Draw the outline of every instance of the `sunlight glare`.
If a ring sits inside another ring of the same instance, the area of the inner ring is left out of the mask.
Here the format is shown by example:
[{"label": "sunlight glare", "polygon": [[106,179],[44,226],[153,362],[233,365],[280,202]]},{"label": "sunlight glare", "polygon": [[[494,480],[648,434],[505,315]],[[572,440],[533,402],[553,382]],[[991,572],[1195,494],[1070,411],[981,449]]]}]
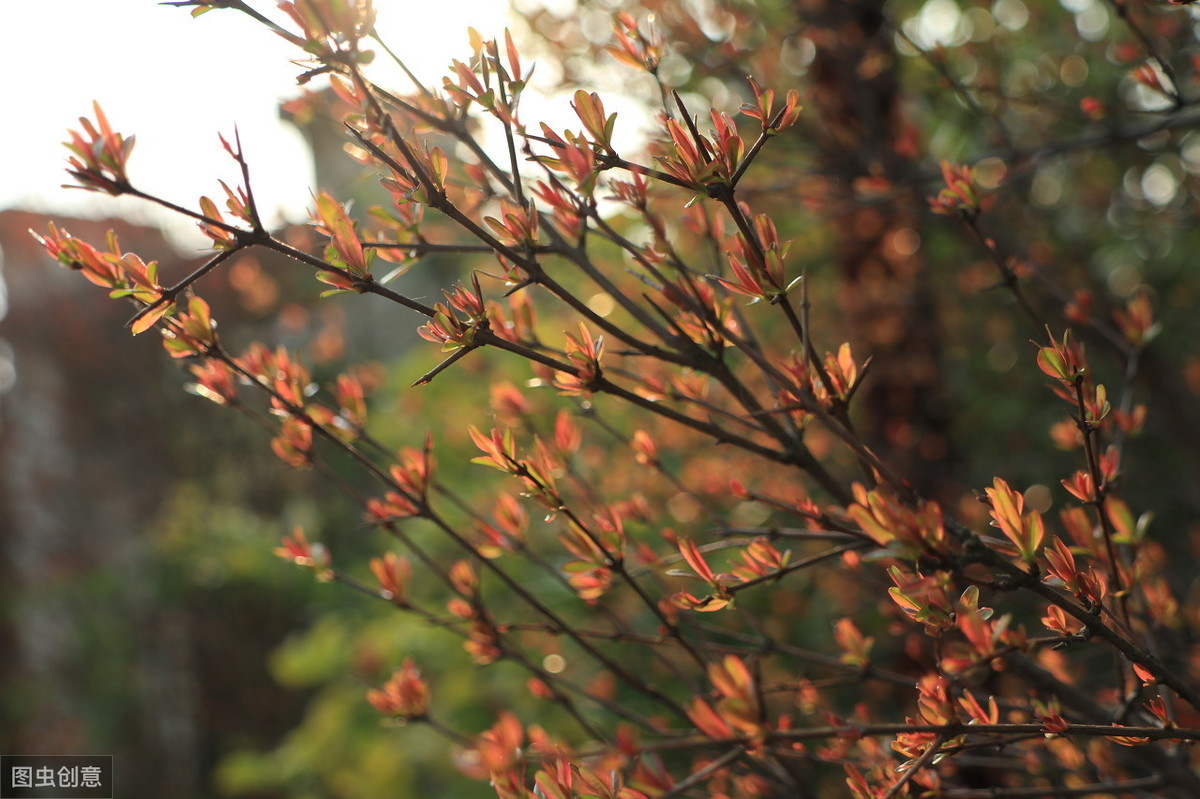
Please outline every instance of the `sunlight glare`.
[{"label": "sunlight glare", "polygon": [[[191,208],[202,194],[220,197],[219,178],[233,185],[239,178],[237,168],[219,145],[218,132],[232,141],[236,125],[249,161],[260,208],[275,222],[305,220],[313,183],[312,159],[298,130],[279,119],[278,104],[298,93],[295,78],[303,70],[290,62],[303,54],[244,15],[228,10],[215,10],[193,19],[187,9],[162,6],[151,0],[54,0],[44,3],[0,3],[0,26],[11,32],[44,30],[48,13],[71,23],[55,27],[52,41],[36,35],[9,36],[8,61],[38,70],[38,80],[11,79],[6,88],[10,122],[0,130],[1,207],[94,217],[118,213],[138,222],[164,224],[177,242],[191,249],[205,241],[192,224],[136,201],[62,189],[67,152],[61,144],[82,115],[92,116],[91,103],[98,100],[117,131],[137,137],[129,173],[139,187]],[[377,0],[379,29],[387,42],[425,84],[437,84],[449,60],[469,56],[467,28],[472,25],[487,37],[502,35],[508,4],[485,0],[445,0],[421,6],[402,0]],[[379,78],[404,94],[412,89],[398,69]],[[269,1],[251,4],[272,18],[281,19]],[[380,51],[376,56],[382,72],[388,57]]]}]

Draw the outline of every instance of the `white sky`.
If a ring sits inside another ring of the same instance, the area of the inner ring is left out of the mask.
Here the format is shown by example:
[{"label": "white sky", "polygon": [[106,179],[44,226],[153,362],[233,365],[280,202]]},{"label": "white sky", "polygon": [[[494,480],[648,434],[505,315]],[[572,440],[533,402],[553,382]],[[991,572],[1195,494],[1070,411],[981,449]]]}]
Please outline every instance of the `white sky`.
[{"label": "white sky", "polygon": [[[236,122],[251,168],[256,197],[264,213],[276,208],[290,219],[304,219],[311,192],[312,166],[301,138],[277,116],[278,100],[295,95],[297,49],[240,12],[215,9],[193,20],[187,8],[160,6],[156,0],[0,0],[0,30],[4,31],[7,74],[0,89],[6,123],[0,126],[0,207],[93,216],[120,213],[139,221],[162,221],[162,217],[147,216],[144,202],[59,187],[70,180],[64,171],[66,129],[78,127],[78,116],[91,116],[91,100],[99,100],[115,130],[138,137],[128,170],[135,186],[193,208],[201,194],[220,198],[219,177],[233,185],[239,177],[234,162],[221,150],[217,133],[231,140]],[[375,0],[381,34],[426,85],[437,84],[450,59],[468,57],[467,26],[473,26],[486,37],[501,36],[509,13],[507,0]],[[250,5],[277,20],[274,0],[250,0]]]}]

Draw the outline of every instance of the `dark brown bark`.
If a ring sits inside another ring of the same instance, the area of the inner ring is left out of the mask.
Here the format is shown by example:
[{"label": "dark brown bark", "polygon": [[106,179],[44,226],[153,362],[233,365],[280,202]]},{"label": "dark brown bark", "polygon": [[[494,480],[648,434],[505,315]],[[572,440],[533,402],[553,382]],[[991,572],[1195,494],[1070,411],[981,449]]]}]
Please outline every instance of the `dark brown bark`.
[{"label": "dark brown bark", "polygon": [[941,363],[942,331],[919,247],[920,209],[925,201],[899,189],[915,140],[904,118],[892,37],[878,3],[867,0],[801,0],[796,7],[815,46],[807,117],[813,120],[817,160],[829,174],[832,199],[824,208],[834,237],[833,261],[841,279],[839,302],[854,340],[856,355],[873,357],[871,374],[859,397],[857,423],[868,442],[922,494],[941,498],[953,494],[948,485],[954,462],[947,429],[949,420]]}]

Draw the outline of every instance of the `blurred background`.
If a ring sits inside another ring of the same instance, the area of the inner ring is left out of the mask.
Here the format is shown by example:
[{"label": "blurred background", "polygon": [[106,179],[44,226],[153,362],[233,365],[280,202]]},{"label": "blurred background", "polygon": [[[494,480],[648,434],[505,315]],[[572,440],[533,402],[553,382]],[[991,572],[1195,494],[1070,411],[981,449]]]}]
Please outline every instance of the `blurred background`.
[{"label": "blurred background", "polygon": [[[216,137],[240,131],[260,206],[297,242],[317,187],[366,205],[379,200],[376,181],[343,156],[337,126],[298,111],[292,48],[250,20],[226,11],[199,16],[147,0],[0,2],[0,24],[14,71],[4,88],[7,124],[0,126],[0,657],[0,753],[114,755],[119,797],[411,797],[492,795],[487,785],[459,780],[445,743],[427,734],[386,734],[362,694],[410,653],[436,672],[439,718],[454,727],[479,731],[524,688],[524,678],[504,665],[465,669],[459,640],[406,622],[277,559],[271,548],[297,525],[359,562],[382,549],[348,501],[312,476],[282,468],[258,427],[180,390],[187,378],[151,335],[132,339],[122,325],[129,311],[54,264],[27,234],[53,219],[76,236],[98,243],[113,228],[124,246],[181,274],[200,262],[205,241],[191,225],[139,203],[63,189],[66,131],[99,100],[116,130],[138,135],[130,175],[144,189],[189,206],[239,177]],[[777,213],[783,237],[832,278],[814,296],[818,329],[855,336],[856,352],[881,354],[862,400],[864,426],[890,458],[969,521],[987,514],[970,493],[1003,473],[1015,485],[1034,486],[1045,510],[1066,504],[1055,480],[1076,467],[1049,434],[1061,417],[1033,363],[1032,331],[995,284],[994,266],[949,222],[924,211],[941,157],[978,163],[994,191],[990,233],[1060,284],[1093,288],[1102,315],[1147,292],[1168,332],[1141,365],[1135,399],[1151,402],[1149,429],[1125,449],[1131,480],[1123,494],[1137,510],[1155,509],[1155,533],[1175,551],[1196,552],[1200,462],[1197,251],[1200,139],[1190,127],[1032,157],[1050,142],[1086,140],[1162,110],[1128,76],[1139,50],[1105,0],[892,0],[885,9],[903,27],[891,40],[900,56],[869,75],[829,59],[862,57],[853,40],[817,35],[840,29],[816,10],[878,2],[664,2],[640,4],[656,12],[670,42],[661,72],[695,108],[711,103],[732,113],[745,98],[746,69],[783,91],[798,85],[809,108],[793,136],[765,150],[753,202]],[[431,366],[429,351],[408,352],[417,321],[356,297],[318,303],[312,275],[247,255],[203,290],[235,351],[256,338],[298,349],[324,383],[353,355],[382,398],[375,434],[390,445],[418,445],[427,423],[455,419],[438,455],[447,483],[467,484],[465,425],[488,425],[485,364],[475,358],[420,391],[402,390]],[[376,0],[382,34],[425,83],[437,85],[449,59],[469,56],[466,27],[497,37],[507,25],[541,57],[535,77],[550,99],[528,96],[577,128],[559,88],[576,81],[602,92],[623,136],[635,135],[654,111],[616,93],[655,94],[623,73],[596,67],[619,0],[541,3]],[[407,287],[431,297],[464,267],[439,255]],[[1079,110],[1084,97],[1133,111],[1110,125]],[[1176,9],[1162,35],[1194,45],[1195,19]],[[1185,588],[1195,580],[1185,557],[1167,567]],[[878,106],[850,109],[844,98],[871,98]],[[870,270],[883,259],[896,269],[884,277]],[[805,621],[827,635],[826,617]],[[800,615],[779,604],[787,624]]]}]

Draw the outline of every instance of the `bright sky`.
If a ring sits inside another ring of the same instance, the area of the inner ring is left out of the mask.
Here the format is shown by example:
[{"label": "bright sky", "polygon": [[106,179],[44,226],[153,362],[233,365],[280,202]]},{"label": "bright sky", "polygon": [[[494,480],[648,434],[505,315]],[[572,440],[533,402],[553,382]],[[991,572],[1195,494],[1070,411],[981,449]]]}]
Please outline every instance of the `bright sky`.
[{"label": "bright sky", "polygon": [[[312,166],[301,138],[276,114],[279,100],[295,95],[297,49],[246,16],[231,10],[213,10],[193,20],[188,9],[158,5],[157,0],[0,0],[0,30],[5,31],[5,56],[9,69],[1,94],[6,122],[0,129],[0,207],[93,216],[117,213],[148,222],[145,203],[59,187],[70,179],[63,170],[67,152],[61,143],[81,115],[91,116],[91,101],[99,100],[115,130],[138,137],[129,172],[136,186],[194,208],[200,195],[221,196],[218,177],[233,185],[238,178],[235,164],[219,146],[218,132],[231,139],[236,122],[251,168],[257,199],[263,212],[276,209],[289,219],[304,219],[311,192]],[[381,34],[426,85],[438,84],[449,59],[469,56],[466,28],[471,25],[488,37],[502,35],[509,6],[505,0],[375,0]],[[277,19],[273,0],[250,0],[251,6]]]}]

